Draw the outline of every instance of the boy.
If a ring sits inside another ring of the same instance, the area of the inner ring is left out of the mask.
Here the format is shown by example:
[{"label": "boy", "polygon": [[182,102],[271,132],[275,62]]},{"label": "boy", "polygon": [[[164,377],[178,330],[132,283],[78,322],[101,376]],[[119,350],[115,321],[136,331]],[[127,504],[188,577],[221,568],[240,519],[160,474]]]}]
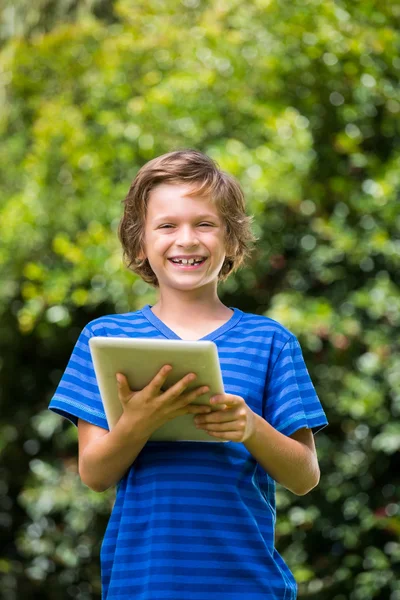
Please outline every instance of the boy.
[{"label": "boy", "polygon": [[[117,484],[116,500],[103,542],[101,554],[103,596],[105,600],[132,598],[136,600],[208,600],[222,593],[227,600],[293,600],[296,596],[296,584],[290,571],[274,547],[275,481],[301,496],[317,485],[320,476],[313,434],[328,423],[310,379],[295,335],[274,320],[225,306],[218,297],[217,286],[241,265],[253,240],[241,188],[235,179],[222,171],[208,156],[194,150],[182,150],[157,157],[140,169],[127,195],[119,233],[128,266],[159,291],[157,303],[132,313],[104,316],[89,323],[80,335],[64,375],[49,406],[79,426],[79,472],[84,483],[99,492]],[[218,410],[190,404],[204,389],[186,392],[191,373],[164,393],[160,392],[168,371],[168,361],[146,388],[135,393],[130,390],[123,374],[116,374],[123,413],[115,428],[109,432],[92,365],[87,341],[93,335],[212,340],[217,345],[226,393],[210,400]],[[193,413],[196,424],[210,434],[210,442],[148,442],[151,433],[167,420],[184,413]]]}]

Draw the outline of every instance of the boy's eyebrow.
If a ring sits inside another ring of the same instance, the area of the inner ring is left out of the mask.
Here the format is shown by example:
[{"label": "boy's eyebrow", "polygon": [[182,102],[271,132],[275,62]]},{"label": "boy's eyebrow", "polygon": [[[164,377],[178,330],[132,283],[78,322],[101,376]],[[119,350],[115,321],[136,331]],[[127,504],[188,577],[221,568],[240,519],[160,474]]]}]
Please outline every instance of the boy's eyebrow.
[{"label": "boy's eyebrow", "polygon": [[[170,220],[174,220],[178,218],[178,216],[166,215],[162,216],[157,216],[154,220],[153,218],[153,222],[166,221]],[[218,215],[206,214],[200,214],[202,215],[197,215],[194,217],[196,220],[211,219],[218,219]]]}]

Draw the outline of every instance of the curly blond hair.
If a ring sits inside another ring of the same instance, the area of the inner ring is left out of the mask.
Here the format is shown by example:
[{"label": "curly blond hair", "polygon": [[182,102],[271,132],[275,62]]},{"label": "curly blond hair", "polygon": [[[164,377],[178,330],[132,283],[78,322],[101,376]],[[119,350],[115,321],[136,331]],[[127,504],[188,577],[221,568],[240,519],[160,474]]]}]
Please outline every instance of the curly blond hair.
[{"label": "curly blond hair", "polygon": [[241,265],[251,252],[250,244],[257,240],[251,230],[252,216],[246,216],[244,194],[236,179],[220,169],[215,161],[199,151],[191,149],[183,149],[164,154],[149,161],[138,171],[123,202],[124,210],[118,229],[118,234],[123,250],[124,261],[128,268],[139,275],[146,282],[155,287],[159,286],[157,278],[147,259],[138,258],[144,251],[144,235],[148,201],[151,190],[161,184],[189,184],[191,188],[189,196],[209,197],[215,203],[225,226],[226,257],[218,275],[218,281],[223,281]]}]

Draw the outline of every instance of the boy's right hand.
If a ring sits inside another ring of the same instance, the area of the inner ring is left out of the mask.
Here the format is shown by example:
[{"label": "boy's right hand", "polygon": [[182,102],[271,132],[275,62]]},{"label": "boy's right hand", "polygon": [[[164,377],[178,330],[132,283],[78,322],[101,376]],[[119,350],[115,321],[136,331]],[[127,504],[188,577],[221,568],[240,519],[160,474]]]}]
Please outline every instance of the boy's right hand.
[{"label": "boy's right hand", "polygon": [[196,379],[196,375],[191,372],[163,393],[161,389],[172,367],[168,365],[164,365],[149,384],[140,391],[131,391],[127,379],[122,373],[117,373],[117,379],[118,395],[122,405],[123,413],[121,417],[129,428],[141,437],[149,438],[154,431],[168,421],[185,414],[205,414],[211,412],[211,407],[191,404],[195,399],[210,390],[207,386],[202,386],[190,392],[184,393],[189,384]]}]

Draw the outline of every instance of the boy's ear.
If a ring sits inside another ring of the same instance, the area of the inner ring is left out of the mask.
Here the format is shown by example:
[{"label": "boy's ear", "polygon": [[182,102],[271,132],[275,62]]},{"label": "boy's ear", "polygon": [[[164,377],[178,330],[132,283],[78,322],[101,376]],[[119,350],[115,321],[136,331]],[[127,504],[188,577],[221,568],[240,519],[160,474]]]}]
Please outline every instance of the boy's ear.
[{"label": "boy's ear", "polygon": [[232,257],[236,256],[239,246],[239,245],[237,241],[231,244],[227,244],[226,249],[226,256]]},{"label": "boy's ear", "polygon": [[146,259],[146,255],[144,251],[141,249],[138,254],[137,257],[138,260],[144,260]]}]

